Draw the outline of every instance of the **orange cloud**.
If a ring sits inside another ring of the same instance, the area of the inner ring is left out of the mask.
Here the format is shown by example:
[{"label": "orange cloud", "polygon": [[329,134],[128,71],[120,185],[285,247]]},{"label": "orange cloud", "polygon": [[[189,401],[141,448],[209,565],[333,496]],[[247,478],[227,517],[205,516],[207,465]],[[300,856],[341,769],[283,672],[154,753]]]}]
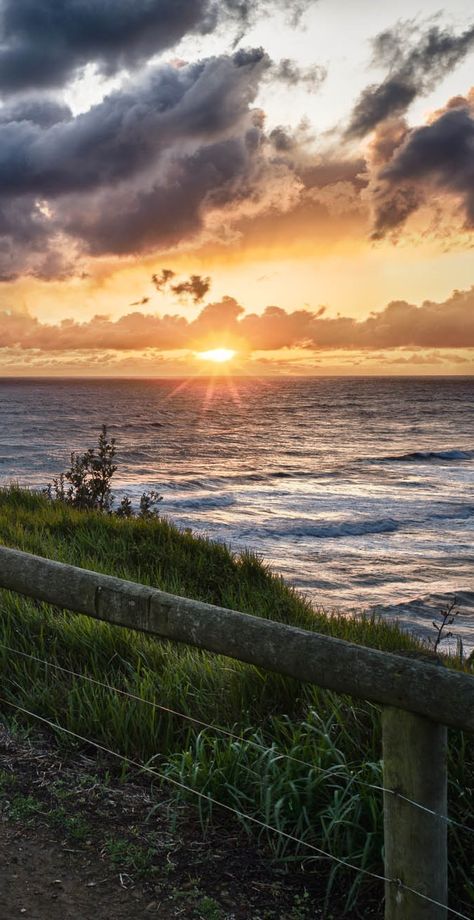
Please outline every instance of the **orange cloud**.
[{"label": "orange cloud", "polygon": [[444,302],[425,301],[420,307],[404,301],[395,301],[362,320],[341,316],[327,317],[324,307],[315,312],[307,309],[288,311],[269,305],[262,314],[246,313],[233,297],[224,297],[220,302],[207,304],[193,321],[177,315],[149,315],[136,311],[114,320],[100,314],[83,323],[67,318],[57,324],[44,323],[26,313],[7,311],[0,313],[0,347],[45,353],[80,351],[146,351],[153,349],[172,351],[225,345],[249,351],[269,351],[299,347],[317,350],[371,350],[409,347],[426,348],[474,348],[474,287],[466,291],[456,291]]}]

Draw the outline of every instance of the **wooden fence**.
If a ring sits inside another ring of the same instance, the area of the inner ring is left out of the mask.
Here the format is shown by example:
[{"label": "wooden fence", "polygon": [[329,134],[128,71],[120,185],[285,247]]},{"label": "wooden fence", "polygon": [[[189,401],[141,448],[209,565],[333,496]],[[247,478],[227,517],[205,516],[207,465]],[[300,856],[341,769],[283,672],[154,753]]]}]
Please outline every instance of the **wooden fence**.
[{"label": "wooden fence", "polygon": [[64,609],[173,641],[181,642],[348,695],[382,705],[384,784],[385,920],[447,920],[447,726],[474,732],[474,678],[432,663],[372,649],[261,618],[165,593],[160,590],[6,548],[0,548],[0,588],[5,588]]}]

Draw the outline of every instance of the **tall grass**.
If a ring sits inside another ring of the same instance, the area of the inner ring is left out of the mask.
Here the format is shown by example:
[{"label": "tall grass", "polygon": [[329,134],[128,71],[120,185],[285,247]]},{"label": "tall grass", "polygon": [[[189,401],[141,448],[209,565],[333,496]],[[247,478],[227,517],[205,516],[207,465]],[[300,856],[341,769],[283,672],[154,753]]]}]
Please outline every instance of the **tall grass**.
[{"label": "tall grass", "polygon": [[[59,610],[7,592],[0,592],[0,661],[4,695],[16,703],[130,757],[155,764],[162,773],[283,831],[371,871],[381,872],[382,832],[381,793],[364,784],[381,784],[380,716],[377,707],[362,703],[219,656],[162,641]],[[178,530],[166,520],[127,520],[76,511],[14,487],[0,492],[0,542],[29,552],[147,584],[166,590],[390,651],[412,653],[420,646],[397,628],[369,618],[357,620],[318,612],[252,554],[234,555],[226,547]],[[450,764],[450,807],[452,816],[463,822],[473,815],[473,743],[457,731],[452,736]],[[236,732],[246,740],[231,739],[103,687],[5,651],[4,644],[208,723]],[[451,865],[456,868],[457,904],[474,899],[469,873],[474,854],[474,837],[455,830],[451,837]],[[258,831],[247,822],[248,833],[259,833],[274,857],[284,864],[307,860],[307,870],[323,871],[311,851],[269,831]],[[328,892],[342,870],[350,907],[360,894],[361,877],[344,870],[327,867]],[[213,818],[203,799],[200,805],[203,824]],[[174,796],[187,798],[189,793],[174,791]]]}]

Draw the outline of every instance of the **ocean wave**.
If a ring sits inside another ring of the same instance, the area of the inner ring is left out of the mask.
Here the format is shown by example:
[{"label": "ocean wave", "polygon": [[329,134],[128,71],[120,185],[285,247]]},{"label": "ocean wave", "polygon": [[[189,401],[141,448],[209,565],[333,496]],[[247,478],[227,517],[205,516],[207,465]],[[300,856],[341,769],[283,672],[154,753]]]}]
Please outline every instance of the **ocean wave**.
[{"label": "ocean wave", "polygon": [[236,502],[235,498],[229,495],[216,495],[214,496],[206,496],[193,498],[173,499],[168,504],[171,511],[175,510],[210,510],[229,507],[233,506]]},{"label": "ocean wave", "polygon": [[233,488],[237,486],[244,486],[256,483],[272,483],[281,480],[301,480],[312,479],[317,480],[338,478],[341,474],[340,470],[325,471],[295,470],[277,470],[265,472],[232,473],[210,477],[207,481],[201,478],[179,479],[169,485],[173,488],[185,490]]},{"label": "ocean wave", "polygon": [[474,506],[468,505],[457,505],[450,507],[442,508],[418,519],[414,518],[404,518],[396,519],[391,517],[356,520],[345,520],[329,522],[312,522],[308,520],[298,520],[291,522],[284,520],[263,526],[259,526],[254,530],[248,529],[242,534],[246,538],[251,537],[285,539],[298,538],[331,539],[393,533],[401,531],[415,531],[426,528],[431,529],[436,522],[445,521],[463,521],[474,517]]},{"label": "ocean wave", "polygon": [[145,433],[147,431],[151,429],[158,429],[164,427],[165,422],[157,421],[151,422],[147,420],[142,421],[128,422],[124,421],[119,423],[108,423],[107,428],[108,432],[132,431]]},{"label": "ocean wave", "polygon": [[203,478],[201,479],[197,478],[191,479],[176,478],[176,479],[171,478],[166,481],[165,486],[160,486],[166,488],[167,493],[175,491],[192,491],[212,489],[213,484]]},{"label": "ocean wave", "polygon": [[374,610],[377,615],[397,623],[403,629],[413,633],[424,639],[433,639],[433,616],[440,624],[440,615],[454,602],[457,612],[455,633],[448,633],[442,647],[446,653],[459,653],[459,643],[461,639],[466,657],[474,648],[474,591],[467,588],[437,593],[427,594],[409,599],[396,603],[374,604]]},{"label": "ocean wave", "polygon": [[447,449],[437,451],[433,450],[419,451],[415,451],[400,455],[388,456],[371,460],[371,462],[379,462],[383,463],[388,462],[425,462],[448,461],[461,461],[474,459],[474,451],[470,450]]},{"label": "ocean wave", "polygon": [[312,523],[308,521],[296,521],[291,524],[285,524],[280,527],[259,527],[245,531],[241,534],[246,538],[253,536],[282,539],[289,538],[300,538],[331,539],[345,537],[354,537],[372,534],[392,533],[397,531],[403,523],[390,518],[379,519],[356,521],[344,521],[329,523]]},{"label": "ocean wave", "polygon": [[[318,478],[318,472],[314,470],[279,470],[277,471],[266,473],[266,479],[293,479]],[[335,475],[332,472],[331,475]]]},{"label": "ocean wave", "polygon": [[425,525],[430,523],[431,521],[466,520],[474,516],[474,506],[468,505],[460,505],[441,511],[436,511],[428,516],[420,522]]}]

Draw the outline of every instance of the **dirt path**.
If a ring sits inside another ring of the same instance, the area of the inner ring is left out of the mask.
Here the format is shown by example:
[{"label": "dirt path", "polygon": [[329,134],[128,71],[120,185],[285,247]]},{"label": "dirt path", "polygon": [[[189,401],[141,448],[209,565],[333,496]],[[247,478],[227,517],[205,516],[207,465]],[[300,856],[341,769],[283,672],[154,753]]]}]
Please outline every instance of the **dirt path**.
[{"label": "dirt path", "polygon": [[2,869],[0,884],[0,917],[4,920],[12,920],[23,917],[27,920],[126,920],[170,916],[158,902],[151,900],[139,887],[128,890],[109,877],[103,865],[79,852],[74,853],[63,844],[59,845],[44,832],[39,833],[32,828],[25,829],[7,825],[4,821],[1,827],[0,862]]},{"label": "dirt path", "polygon": [[[343,916],[342,892],[333,891],[331,908],[323,910],[325,881],[320,872],[284,871],[269,862],[268,855],[249,842],[238,825],[215,814],[212,827],[204,835],[194,807],[171,804],[160,791],[140,779],[121,782],[111,765],[79,750],[67,752],[56,747],[47,735],[19,736],[0,724],[0,920],[144,920],[153,916],[166,920],[334,920]],[[381,920],[380,892],[375,891],[373,904],[366,901],[359,912],[345,913],[347,920]]]}]

